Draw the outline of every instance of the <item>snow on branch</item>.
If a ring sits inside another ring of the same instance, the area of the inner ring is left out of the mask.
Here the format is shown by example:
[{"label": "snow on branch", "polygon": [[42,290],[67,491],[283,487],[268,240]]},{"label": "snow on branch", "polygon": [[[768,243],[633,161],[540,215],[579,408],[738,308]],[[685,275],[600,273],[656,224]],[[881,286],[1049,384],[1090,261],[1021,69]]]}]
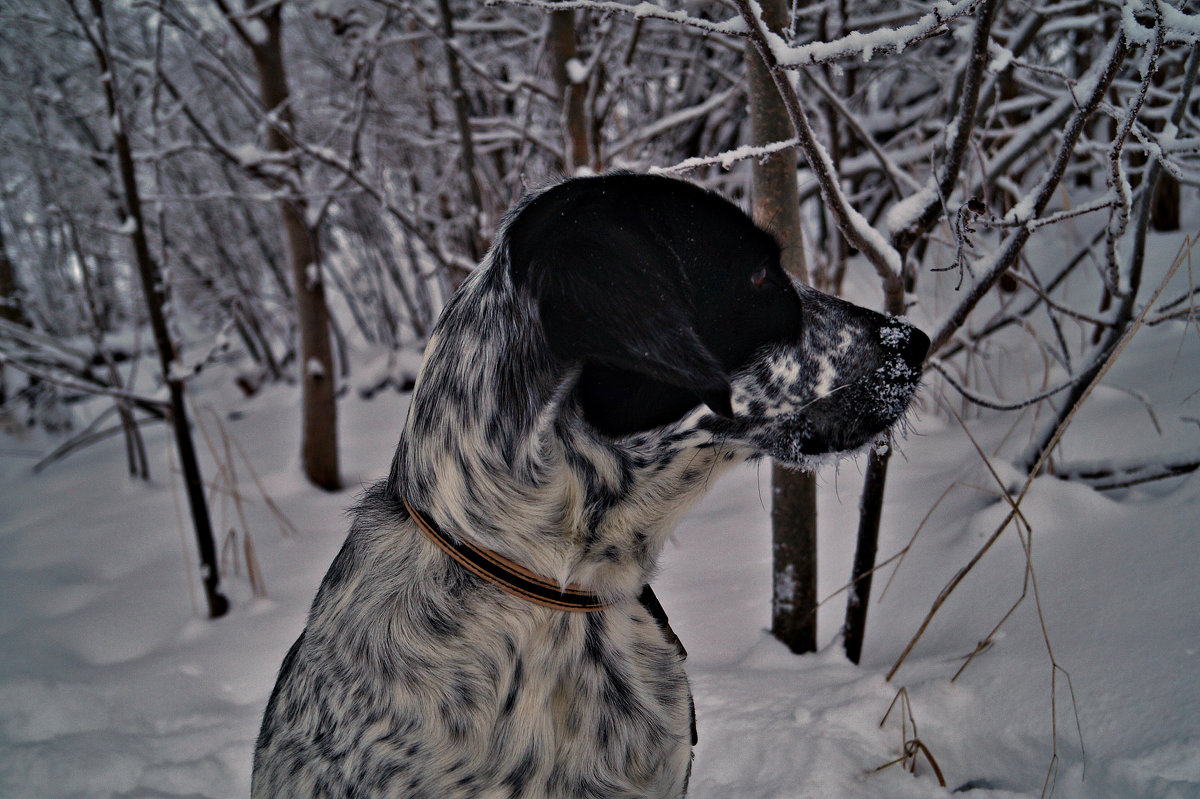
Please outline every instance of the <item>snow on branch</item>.
[{"label": "snow on branch", "polygon": [[884,281],[886,294],[899,297],[902,293],[901,279],[902,261],[900,253],[849,202],[842,190],[836,170],[828,152],[815,136],[795,84],[796,76],[781,69],[771,42],[773,36],[763,21],[758,0],[734,0],[745,22],[749,37],[770,72],[783,100],[797,137],[800,149],[821,188],[822,197],[834,216],[838,227],[849,243],[864,254]]},{"label": "snow on branch", "polygon": [[18,359],[10,357],[8,353],[0,352],[0,366],[10,366],[34,378],[83,394],[108,396],[144,407],[165,411],[170,407],[169,400],[164,396],[149,395],[100,383],[82,380],[73,375],[66,375],[30,364]]},{"label": "snow on branch", "polygon": [[[1076,86],[1078,93],[1087,95],[1065,127],[1054,161],[1037,185],[1013,207],[1010,213],[1015,218],[1034,220],[1042,215],[1067,169],[1086,124],[1099,105],[1114,79],[1128,51],[1128,41],[1120,34],[1109,46],[1107,54],[1095,62],[1092,69]],[[1033,229],[1027,224],[1016,228],[990,257],[986,270],[973,284],[933,337],[930,352],[934,353],[947,344],[982,298],[1017,260]]]},{"label": "snow on branch", "polygon": [[1122,160],[1122,150],[1137,117],[1141,111],[1152,81],[1158,70],[1165,39],[1165,26],[1159,0],[1152,0],[1156,22],[1152,48],[1148,52],[1146,65],[1142,68],[1143,76],[1139,89],[1132,99],[1118,134],[1114,139],[1108,155],[1109,169],[1107,180],[1110,190],[1114,192],[1118,200],[1111,211],[1106,240],[1106,267],[1103,273],[1108,291],[1115,296],[1122,296],[1129,287],[1120,285],[1121,261],[1118,246],[1127,229],[1132,207],[1132,190],[1124,171]]},{"label": "snow on branch", "polygon": [[610,13],[614,12],[630,15],[637,19],[657,19],[685,25],[712,33],[731,35],[745,35],[747,31],[743,21],[737,18],[731,18],[720,22],[716,22],[691,16],[686,11],[666,9],[649,2],[630,4],[605,0],[487,0],[486,5],[516,5],[537,8],[548,11],[583,9]]},{"label": "snow on branch", "polygon": [[931,10],[912,23],[894,28],[881,28],[871,31],[854,31],[835,40],[814,42],[792,46],[776,34],[768,32],[768,40],[779,66],[791,69],[820,64],[851,57],[858,57],[866,63],[876,54],[899,53],[914,44],[944,32],[949,22],[972,13],[982,0],[959,0],[955,2],[940,1],[934,3]]},{"label": "snow on branch", "polygon": [[[956,186],[973,135],[984,75],[988,66],[992,27],[1000,5],[999,0],[982,0],[982,6],[973,31],[970,57],[961,88],[961,98],[957,112],[947,125],[946,148],[940,176],[931,176],[928,186],[917,192],[894,208],[888,217],[889,226],[893,233],[893,243],[899,251],[906,252],[924,232],[930,229]],[[902,212],[912,214],[906,220]]]},{"label": "snow on branch", "polygon": [[712,156],[688,158],[669,167],[652,167],[649,171],[653,174],[678,174],[702,167],[718,165],[723,169],[729,170],[735,163],[751,159],[765,159],[775,153],[793,148],[798,142],[797,138],[758,146],[754,145],[744,145]]},{"label": "snow on branch", "polygon": [[[1172,44],[1185,43],[1191,44],[1200,41],[1200,16],[1155,0],[1125,0],[1121,6],[1122,30],[1128,40],[1139,45],[1151,45],[1158,35],[1155,29],[1162,26],[1167,41]],[[1138,18],[1139,13],[1144,15],[1152,13],[1156,19],[1152,26],[1144,25]]]}]

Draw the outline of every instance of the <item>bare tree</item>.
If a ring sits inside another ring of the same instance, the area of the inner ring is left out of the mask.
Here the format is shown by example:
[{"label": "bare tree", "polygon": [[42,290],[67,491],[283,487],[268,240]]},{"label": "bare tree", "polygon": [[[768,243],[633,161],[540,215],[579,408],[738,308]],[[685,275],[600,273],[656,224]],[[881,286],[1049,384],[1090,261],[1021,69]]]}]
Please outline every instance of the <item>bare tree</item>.
[{"label": "bare tree", "polygon": [[292,191],[281,195],[279,203],[291,272],[300,342],[300,377],[302,388],[301,458],[305,474],[314,485],[330,491],[342,487],[338,463],[336,385],[328,308],[325,296],[323,271],[318,246],[318,226],[309,219],[309,203],[303,192],[304,179],[302,167],[291,143],[295,122],[283,50],[282,27],[283,2],[262,4],[247,0],[245,14],[234,14],[224,0],[214,0],[240,39],[253,56],[261,102],[270,123],[267,128],[267,150],[281,154]]},{"label": "bare tree", "polygon": [[170,393],[170,416],[192,516],[201,564],[201,578],[210,618],[220,617],[227,612],[229,603],[218,587],[220,581],[215,547],[202,480],[190,429],[184,394],[184,383],[177,360],[175,345],[168,329],[164,311],[166,300],[161,273],[151,254],[147,237],[136,171],[120,98],[118,76],[107,43],[108,34],[102,0],[90,0],[91,17],[87,16],[76,4],[77,0],[70,0],[72,11],[94,50],[110,119],[120,181],[123,191],[134,258],[159,356],[162,375]]},{"label": "bare tree", "polygon": [[561,98],[564,151],[563,169],[568,173],[574,173],[578,168],[594,166],[589,143],[589,132],[585,104],[587,88],[579,73],[585,68],[578,58],[577,35],[574,9],[552,11],[548,16],[546,41],[551,63],[551,72],[557,92]]},{"label": "bare tree", "polygon": [[[141,422],[164,416],[162,404],[136,390],[106,331],[148,322],[121,290],[140,278],[124,246],[136,226],[171,290],[167,328],[180,352],[211,351],[245,391],[299,369],[317,410],[306,416],[305,447],[328,455],[335,442],[334,375],[358,349],[408,347],[425,337],[442,303],[476,263],[504,209],[527,188],[564,169],[656,169],[686,175],[753,206],[755,217],[786,241],[785,256],[800,257],[803,230],[812,279],[827,290],[876,284],[887,312],[917,316],[934,335],[930,394],[981,414],[1037,409],[1021,420],[999,457],[1100,487],[1187,470],[1200,456],[1186,451],[1167,459],[1132,456],[1101,475],[1093,464],[1065,462],[1057,445],[1063,430],[1134,329],[1190,318],[1197,294],[1189,286],[1147,312],[1143,275],[1149,227],[1175,204],[1163,186],[1200,186],[1200,138],[1187,58],[1198,37],[1188,12],[1161,0],[1125,7],[1066,4],[1020,8],[989,0],[907,4],[826,0],[787,6],[713,0],[659,5],[621,0],[512,0],[491,4],[438,0],[200,5],[173,0],[109,7],[111,60],[124,79],[125,138],[151,212],[130,224],[107,114],[94,101],[90,44],[38,5],[0,0],[0,94],[9,112],[0,122],[4,244],[20,280],[26,325],[0,325],[10,375],[23,370],[45,396],[100,393]],[[847,629],[847,651],[858,657],[883,513],[890,449],[869,455]],[[1026,246],[1053,230],[1072,244],[1062,263],[1037,263]],[[1030,345],[1046,357],[1044,375],[1018,374],[1003,355]],[[780,549],[781,576],[811,575],[811,546],[803,544],[796,564]],[[1102,272],[1105,296],[1079,295],[1085,269]],[[400,369],[359,389],[410,383]],[[780,607],[803,580],[778,579]],[[793,493],[779,481],[779,527]],[[86,418],[79,442],[108,432]],[[333,306],[324,334],[307,323]],[[808,595],[789,603],[811,622]],[[336,462],[317,482],[337,484]]]},{"label": "bare tree", "polygon": [[[773,464],[772,475],[773,587],[771,632],[797,654],[817,650],[817,497],[815,476]],[[752,162],[752,208],[754,220],[771,230],[781,245],[784,268],[799,281],[808,282],[801,224],[795,148],[787,148]],[[760,146],[791,139],[791,123],[778,90],[764,61],[747,41],[746,65],[749,94],[751,144]],[[784,0],[765,0],[761,4],[764,22],[777,34],[789,27],[788,7]]]},{"label": "bare tree", "polygon": [[[0,318],[13,324],[24,325],[26,320],[22,311],[14,267],[5,242],[3,227],[0,224]],[[3,361],[0,363],[0,409],[4,408],[8,400],[8,394]]]}]

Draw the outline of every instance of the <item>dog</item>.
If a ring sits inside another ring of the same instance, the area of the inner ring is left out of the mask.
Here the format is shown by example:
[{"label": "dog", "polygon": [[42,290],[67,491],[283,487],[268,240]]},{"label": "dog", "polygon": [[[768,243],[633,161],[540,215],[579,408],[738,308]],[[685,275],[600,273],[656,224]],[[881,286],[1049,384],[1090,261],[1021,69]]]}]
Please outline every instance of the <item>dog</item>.
[{"label": "dog", "polygon": [[767,455],[798,468],[878,442],[906,414],[930,339],[910,325],[795,284],[780,266],[780,245],[732,203],[689,182],[667,177],[616,173],[568,179],[525,197],[506,217],[486,258],[449,301],[428,343],[390,474],[359,500],[348,537],[320,586],[306,628],[284,659],[256,744],[252,789],[254,799],[316,797],[403,797],[407,799],[641,799],[684,796],[691,768],[694,718],[681,650],[648,586],[669,531],[718,474],[736,462]]}]

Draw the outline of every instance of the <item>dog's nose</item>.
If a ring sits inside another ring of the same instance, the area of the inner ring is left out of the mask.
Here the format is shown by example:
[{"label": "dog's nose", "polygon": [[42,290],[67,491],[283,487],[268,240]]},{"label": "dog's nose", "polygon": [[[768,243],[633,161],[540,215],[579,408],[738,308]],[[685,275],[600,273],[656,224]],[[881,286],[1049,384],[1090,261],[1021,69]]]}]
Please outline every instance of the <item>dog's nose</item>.
[{"label": "dog's nose", "polygon": [[906,324],[885,326],[883,333],[884,340],[898,350],[907,364],[918,369],[922,364],[931,344],[929,337],[923,332],[914,326]]}]

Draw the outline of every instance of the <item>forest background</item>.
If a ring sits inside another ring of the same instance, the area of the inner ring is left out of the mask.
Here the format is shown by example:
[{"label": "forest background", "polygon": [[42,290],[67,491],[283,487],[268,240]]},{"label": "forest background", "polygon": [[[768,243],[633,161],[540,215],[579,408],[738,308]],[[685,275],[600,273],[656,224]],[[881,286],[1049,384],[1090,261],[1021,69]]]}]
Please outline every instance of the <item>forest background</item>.
[{"label": "forest background", "polygon": [[[994,650],[1008,620],[1032,605],[1044,631],[1026,499],[1049,478],[1116,502],[1194,498],[1200,454],[1195,406],[1196,283],[1190,270],[1200,149],[1200,101],[1194,99],[1200,21],[1185,2],[753,2],[432,2],[179,2],[170,0],[29,2],[0,2],[0,370],[0,391],[13,473],[48,491],[34,476],[89,463],[148,481],[168,429],[177,489],[160,472],[157,484],[189,509],[193,588],[202,615],[218,617],[269,596],[242,504],[253,492],[262,507],[276,508],[237,436],[204,424],[214,402],[228,421],[283,390],[297,395],[283,410],[304,479],[330,492],[346,486],[343,408],[407,392],[438,309],[484,254],[502,214],[523,193],[561,175],[618,168],[671,173],[700,182],[741,203],[784,241],[792,273],[824,290],[913,319],[935,340],[919,414],[954,431],[979,474],[904,493],[919,524],[967,493],[991,526],[930,576],[937,588],[876,669],[890,682],[958,589],[999,541],[1018,547],[1020,593],[996,601],[963,664]],[[844,573],[817,576],[818,481],[775,474],[773,576],[764,592],[773,630],[795,653],[817,648],[819,618],[853,662],[860,662],[872,574],[905,558],[907,542],[875,564],[892,448],[864,455],[856,553]],[[1072,423],[1106,391],[1125,401],[1115,420],[1138,414],[1111,442]],[[1135,383],[1100,385],[1140,332],[1141,353],[1174,353]],[[904,721],[899,764],[939,773],[935,755]],[[1069,682],[1045,634],[1052,712]],[[1064,715],[1055,716],[1043,790],[1054,787]],[[815,611],[820,579],[847,612]],[[920,446],[898,444],[909,472]],[[8,736],[19,743],[29,732],[16,721]],[[49,584],[71,590],[61,570]]]}]

